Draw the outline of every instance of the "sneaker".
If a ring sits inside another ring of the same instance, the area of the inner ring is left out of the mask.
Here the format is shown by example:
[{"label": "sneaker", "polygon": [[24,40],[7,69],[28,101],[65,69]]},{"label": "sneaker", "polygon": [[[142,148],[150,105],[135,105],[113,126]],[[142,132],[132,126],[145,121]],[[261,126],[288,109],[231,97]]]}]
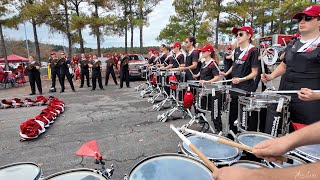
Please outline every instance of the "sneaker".
[{"label": "sneaker", "polygon": [[37,93],[31,93],[28,95],[35,95]]},{"label": "sneaker", "polygon": [[88,85],[88,87],[93,87],[90,85]]},{"label": "sneaker", "polygon": [[91,91],[95,91],[95,89],[91,89]]},{"label": "sneaker", "polygon": [[129,86],[127,86],[127,88],[132,88]]}]

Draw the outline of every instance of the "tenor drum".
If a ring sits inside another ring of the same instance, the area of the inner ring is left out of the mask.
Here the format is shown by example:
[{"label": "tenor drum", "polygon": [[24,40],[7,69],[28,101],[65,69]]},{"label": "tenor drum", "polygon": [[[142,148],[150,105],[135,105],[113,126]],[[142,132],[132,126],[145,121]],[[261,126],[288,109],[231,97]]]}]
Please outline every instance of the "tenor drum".
[{"label": "tenor drum", "polygon": [[81,168],[82,169],[77,169],[69,170],[57,173],[49,176],[44,179],[47,180],[78,180],[82,179],[99,180],[105,180],[108,178],[100,174],[95,170],[91,169]]},{"label": "tenor drum", "polygon": [[164,86],[165,84],[166,74],[166,70],[162,69],[159,69],[161,70],[157,72],[157,84],[161,86]]},{"label": "tenor drum", "polygon": [[290,159],[294,162],[292,164],[290,163],[283,162],[283,164],[277,164],[279,163],[265,161],[267,166],[271,167],[272,168],[283,168],[295,166],[306,164],[306,162],[301,159],[298,158],[290,155],[285,156],[289,159]]},{"label": "tenor drum", "polygon": [[[274,136],[283,135],[287,133],[288,125],[288,117],[289,115],[288,110],[290,98],[288,96],[264,94],[256,94],[248,98],[244,96],[239,97],[239,104],[238,127],[241,132],[249,131],[253,131],[266,133]],[[277,112],[278,106],[279,108],[281,112]]]},{"label": "tenor drum", "polygon": [[176,95],[176,99],[177,99],[179,103],[183,103],[184,96],[186,92],[188,87],[187,83],[179,83],[178,86],[177,90],[175,91],[177,91]]},{"label": "tenor drum", "polygon": [[30,162],[24,162],[22,163],[17,163],[8,165],[1,167],[0,168],[0,179],[7,180],[36,180],[41,179],[43,174],[41,169],[37,164]]},{"label": "tenor drum", "polygon": [[292,152],[293,154],[307,162],[315,162],[320,161],[320,144],[314,144],[316,145],[312,145],[302,146],[298,148],[297,148],[293,151]]},{"label": "tenor drum", "polygon": [[[219,142],[212,141],[198,136],[189,136],[188,138],[191,142],[193,144],[203,153],[206,157],[217,165],[229,165],[239,160],[241,156],[242,151],[241,151],[237,148],[219,143]],[[195,154],[187,144],[183,142],[180,146],[182,152],[187,155],[197,158],[198,158],[197,154]],[[229,140],[227,138],[213,134],[211,134],[211,135]]]},{"label": "tenor drum", "polygon": [[230,166],[237,166],[251,169],[266,168],[268,168],[268,166],[264,165],[264,164],[252,161],[242,160],[239,161],[234,163]]},{"label": "tenor drum", "polygon": [[147,158],[138,163],[131,171],[128,178],[130,180],[193,180],[197,179],[206,180],[212,180],[212,172],[200,161],[196,159],[182,155],[176,154],[161,154],[153,156]]},{"label": "tenor drum", "polygon": [[258,144],[263,141],[274,139],[274,137],[268,134],[256,132],[245,132],[237,135],[236,140],[238,142],[242,144],[247,146],[252,147]]}]

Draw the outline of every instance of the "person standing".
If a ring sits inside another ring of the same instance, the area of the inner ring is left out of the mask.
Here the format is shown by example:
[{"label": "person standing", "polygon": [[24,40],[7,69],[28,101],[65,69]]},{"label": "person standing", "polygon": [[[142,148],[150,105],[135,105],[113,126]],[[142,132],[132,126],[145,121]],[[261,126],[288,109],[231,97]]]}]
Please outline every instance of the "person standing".
[{"label": "person standing", "polygon": [[83,88],[84,82],[84,75],[86,78],[87,82],[87,86],[90,87],[92,86],[90,86],[89,75],[89,61],[86,59],[85,54],[82,54],[81,57],[80,64],[81,72],[80,70],[81,76],[81,83],[80,88]]},{"label": "person standing", "polygon": [[[265,74],[261,75],[263,82],[270,81],[282,75],[282,80],[280,90],[299,90],[303,88],[314,90],[320,89],[320,64],[319,60],[320,54],[320,5],[315,5],[307,8],[303,11],[298,13],[293,16],[293,20],[297,21],[299,30],[301,37],[289,43],[284,53],[284,59],[276,69],[270,74]],[[299,98],[297,94],[290,94],[291,98],[289,105],[290,119],[294,127],[297,124],[303,124],[308,125],[320,120],[320,115],[319,110],[320,104],[320,100],[305,101]],[[292,126],[290,131],[293,131]]]},{"label": "person standing", "polygon": [[93,55],[92,57],[92,61],[89,65],[90,68],[92,68],[92,90],[90,91],[94,91],[96,88],[96,82],[98,79],[98,83],[101,90],[104,90],[102,83],[102,79],[101,72],[102,64],[100,60],[98,59],[96,55]]},{"label": "person standing", "polygon": [[50,92],[56,92],[56,77],[57,77],[60,84],[61,86],[60,77],[60,66],[59,68],[58,63],[59,59],[57,57],[55,52],[53,52],[52,51],[51,56],[49,59],[49,64],[51,71],[51,75],[52,85],[50,89]]},{"label": "person standing", "polygon": [[40,73],[40,67],[39,63],[34,60],[33,56],[29,56],[29,62],[30,64],[26,67],[26,71],[28,72],[29,81],[30,83],[31,91],[30,95],[35,95],[36,93],[35,84],[37,84],[37,87],[40,94],[42,94],[42,87]]},{"label": "person standing", "polygon": [[[227,50],[224,57],[224,72],[226,72],[231,68],[233,63],[232,56],[233,50],[232,52],[233,48],[232,45],[228,45],[227,48]],[[229,74],[230,75],[226,76],[226,80],[227,80],[231,79],[231,75]],[[226,84],[232,84],[230,83],[232,82],[228,83]]]},{"label": "person standing", "polygon": [[65,77],[67,77],[67,79],[73,92],[75,92],[75,90],[72,79],[72,75],[70,73],[69,69],[71,66],[71,61],[66,59],[65,54],[64,52],[61,52],[61,56],[59,61],[60,69],[60,75],[61,89],[60,93],[63,93],[65,89]]},{"label": "person standing", "polygon": [[148,51],[149,58],[148,63],[150,65],[152,65],[154,62],[155,61],[154,50],[153,48],[149,48]]},{"label": "person standing", "polygon": [[129,57],[127,56],[123,56],[125,57],[122,57],[120,64],[120,89],[123,88],[123,82],[125,79],[126,83],[127,88],[130,88],[129,71]]},{"label": "person standing", "polygon": [[179,68],[180,71],[186,71],[186,75],[185,79],[188,80],[194,80],[193,75],[198,73],[200,69],[201,62],[198,62],[200,53],[195,47],[196,43],[196,39],[192,36],[191,36],[187,38],[186,39],[185,41],[187,52],[185,64],[181,64],[181,65]]},{"label": "person standing", "polygon": [[[251,27],[247,26],[244,26],[240,28],[233,28],[232,33],[236,35],[238,46],[234,51],[234,61],[232,67],[226,72],[221,72],[221,75],[227,77],[230,73],[232,77],[232,87],[240,89],[249,92],[255,92],[254,79],[257,75],[258,67],[258,49],[251,44],[252,40],[251,39],[253,35],[253,31]],[[230,130],[237,134],[237,128],[234,124],[234,122],[238,117],[238,94],[230,94],[232,99],[230,103],[229,124]]]},{"label": "person standing", "polygon": [[[107,54],[106,57],[107,58],[106,63],[106,70],[105,85],[106,87],[108,84],[108,82],[110,75],[111,74],[114,81],[115,85],[118,85],[115,74],[114,69],[115,66],[117,69],[117,63],[119,63],[114,61],[116,60],[109,55],[111,54]],[[116,56],[115,57],[116,59]]]}]

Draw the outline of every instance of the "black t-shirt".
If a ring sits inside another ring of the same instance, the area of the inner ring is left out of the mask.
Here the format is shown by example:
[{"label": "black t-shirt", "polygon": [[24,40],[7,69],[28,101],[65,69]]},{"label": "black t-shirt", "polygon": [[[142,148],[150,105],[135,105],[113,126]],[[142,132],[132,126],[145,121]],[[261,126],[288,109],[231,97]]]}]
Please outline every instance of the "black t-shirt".
[{"label": "black t-shirt", "polygon": [[70,60],[66,60],[65,58],[62,58],[59,60],[62,61],[64,59],[65,61],[61,66],[61,70],[67,72],[68,71],[69,73],[69,67],[67,66],[71,64],[71,61]]},{"label": "black t-shirt", "polygon": [[219,75],[219,71],[218,70],[214,64],[215,62],[212,61],[208,66],[207,63],[202,63],[202,66],[200,70],[200,80],[205,80],[207,81],[213,79],[214,77]]},{"label": "black t-shirt", "polygon": [[194,74],[197,74],[199,71],[201,67],[201,63],[199,61],[198,63],[199,57],[200,52],[198,50],[194,50],[189,54],[188,54],[186,58],[185,67],[191,66],[193,63],[194,62],[198,62],[197,68],[192,70]]},{"label": "black t-shirt", "polygon": [[149,58],[151,59],[148,60],[148,64],[153,64],[155,60],[155,58],[157,57],[153,56]]},{"label": "black t-shirt", "polygon": [[160,61],[162,65],[163,64],[167,56],[168,55],[164,54],[160,57]]},{"label": "black t-shirt", "polygon": [[81,69],[88,69],[89,68],[88,64],[84,66],[82,66],[82,62],[85,61],[87,61],[87,59],[82,59],[79,61]]},{"label": "black t-shirt", "polygon": [[[100,66],[96,66],[98,67],[92,67],[92,70],[95,71],[100,71]],[[94,65],[95,63],[94,59],[93,61],[90,62],[91,65]],[[99,62],[98,60],[97,63]]]},{"label": "black t-shirt", "polygon": [[179,64],[184,64],[185,63],[184,60],[185,62],[184,55],[183,54],[179,54],[176,58],[178,60]]},{"label": "black t-shirt", "polygon": [[[294,44],[291,49],[288,50],[291,50],[292,52],[296,52],[306,43],[302,43],[299,39],[295,40],[289,43],[294,43]],[[285,53],[288,49],[287,46],[284,51]],[[284,58],[283,62],[286,64],[286,59]]]},{"label": "black t-shirt", "polygon": [[[258,68],[259,64],[258,60],[259,52],[258,54],[258,49],[254,47],[250,49],[245,49],[243,50],[247,52],[246,53],[242,59],[239,59],[239,57],[242,52],[239,47],[235,49],[234,59],[231,76],[234,77],[242,78],[250,74],[252,68]],[[247,80],[242,82],[238,84],[233,84],[233,87],[238,88],[251,92],[255,92],[256,90],[254,85],[254,81],[251,79],[252,80]]]},{"label": "black t-shirt", "polygon": [[51,69],[54,68],[59,68],[57,65],[59,59],[58,58],[54,58],[50,57],[48,62],[50,63],[50,67]]},{"label": "black t-shirt", "polygon": [[169,65],[173,64],[171,65],[173,65],[172,68],[176,68],[179,67],[178,63],[174,57],[173,56],[169,56],[168,58],[167,56],[166,63]]},{"label": "black t-shirt", "polygon": [[31,73],[35,73],[39,72],[39,70],[35,68],[37,67],[35,66],[40,66],[38,62],[34,61],[31,63],[29,64],[33,66],[32,67],[29,71]]},{"label": "black t-shirt", "polygon": [[232,66],[233,62],[231,58],[229,59],[226,57],[232,54],[225,54],[224,59],[224,72],[227,72]]}]

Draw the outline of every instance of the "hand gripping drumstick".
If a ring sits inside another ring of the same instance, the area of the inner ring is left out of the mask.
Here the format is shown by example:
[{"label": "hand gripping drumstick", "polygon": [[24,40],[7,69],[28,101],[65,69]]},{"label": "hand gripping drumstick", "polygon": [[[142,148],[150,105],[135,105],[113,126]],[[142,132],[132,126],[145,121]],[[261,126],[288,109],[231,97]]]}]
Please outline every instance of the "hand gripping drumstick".
[{"label": "hand gripping drumstick", "polygon": [[[177,63],[179,67],[180,65],[180,64],[178,60],[177,60],[175,56],[172,56]],[[190,72],[193,77],[194,75],[194,74],[191,69],[188,69]],[[195,79],[197,78],[192,78]]]},{"label": "hand gripping drumstick", "polygon": [[[222,144],[223,144],[238,148],[249,152],[252,153],[253,148],[248,146],[237,143],[233,141],[227,140],[223,138],[221,138],[207,134],[196,131],[183,127],[181,130],[185,131],[192,134],[199,136],[206,139],[221,143]],[[292,164],[293,164],[293,160],[289,159],[288,158],[283,156],[276,157],[277,160],[282,160],[280,161],[286,162]]]},{"label": "hand gripping drumstick", "polygon": [[181,133],[171,124],[170,127],[183,141],[185,143],[193,150],[191,151],[194,151],[203,162],[208,166],[211,171],[217,171],[218,169],[202,152],[192,144],[190,140],[188,139]]}]

